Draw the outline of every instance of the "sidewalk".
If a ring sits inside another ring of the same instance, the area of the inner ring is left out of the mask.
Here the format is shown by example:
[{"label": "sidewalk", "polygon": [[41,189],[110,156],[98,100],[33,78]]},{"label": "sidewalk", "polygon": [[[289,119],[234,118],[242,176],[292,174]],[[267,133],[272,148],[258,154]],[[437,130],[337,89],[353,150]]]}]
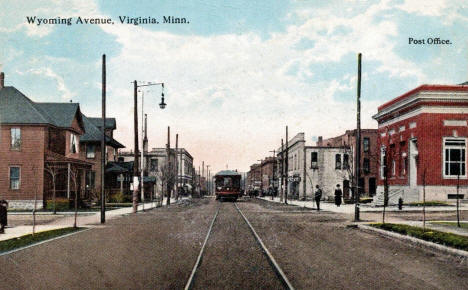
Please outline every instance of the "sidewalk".
[{"label": "sidewalk", "polygon": [[[35,230],[37,232],[50,230],[68,227],[72,227],[74,222],[74,212],[70,213],[59,213],[59,215],[64,215],[64,216],[48,224],[42,225],[36,225]],[[80,227],[100,226],[100,212],[87,212],[85,213],[78,213],[77,218],[77,226]],[[18,237],[32,233],[32,225],[20,225],[22,226],[7,227],[5,230],[5,234],[0,234],[0,241]],[[106,221],[110,220],[123,215],[133,213],[133,207],[125,207],[106,211],[105,215]],[[150,202],[143,204],[139,204],[138,209],[139,213],[143,209],[148,210],[156,207],[156,202]],[[166,205],[166,199],[164,199],[162,205]],[[171,199],[171,204],[175,203],[175,199]],[[188,199],[191,197],[184,197],[180,200]],[[28,213],[30,214],[32,220],[32,213]],[[48,213],[40,213],[44,215]],[[20,214],[24,214],[24,212]]]},{"label": "sidewalk", "polygon": [[[339,208],[333,203],[329,202],[321,201],[320,206],[322,210],[340,213],[349,214],[354,214],[355,204],[341,204]],[[385,208],[387,212],[422,212],[423,208],[422,206],[403,206],[403,210],[399,210],[397,206],[389,206]],[[455,206],[426,206],[426,212],[451,212],[455,210]],[[304,207],[316,209],[315,201],[288,200],[288,203],[292,205],[302,206]],[[360,204],[360,212],[382,212],[383,207],[373,207],[367,204]],[[270,197],[259,197],[257,198],[273,202],[280,202],[280,197],[275,197],[273,201]],[[468,210],[468,204],[460,204],[460,210]]]},{"label": "sidewalk", "polygon": [[[468,236],[468,228],[460,228],[446,225],[436,224],[437,221],[426,221],[426,228],[443,232],[447,232],[465,236]],[[321,202],[320,204],[321,210],[346,214],[354,214],[354,204],[343,204],[338,208],[334,203],[326,202]],[[404,207],[401,211],[395,206],[386,207],[386,212],[422,212],[422,207]],[[316,209],[315,202],[309,201],[288,200],[288,204],[304,207]],[[451,206],[435,206],[433,207],[426,207],[426,211],[430,211],[434,212],[439,211],[454,211],[455,207]],[[360,212],[381,212],[383,207],[376,207],[378,208],[360,205]],[[423,225],[422,221],[418,221],[398,220],[396,223],[420,227]],[[257,198],[272,202],[280,202],[279,196],[272,201],[270,197],[259,197]],[[460,210],[468,210],[468,206],[464,205],[460,206]]]}]

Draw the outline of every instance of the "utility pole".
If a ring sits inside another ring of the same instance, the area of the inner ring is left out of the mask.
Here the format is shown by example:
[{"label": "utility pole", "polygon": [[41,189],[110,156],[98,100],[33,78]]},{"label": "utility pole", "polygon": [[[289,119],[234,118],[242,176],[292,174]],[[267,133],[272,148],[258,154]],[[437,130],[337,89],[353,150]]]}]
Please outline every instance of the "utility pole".
[{"label": "utility pole", "polygon": [[285,193],[284,200],[285,204],[288,204],[287,200],[288,192],[288,175],[289,159],[288,152],[289,154],[288,141],[288,126],[286,126],[286,146],[285,151],[286,149],[285,164],[285,185]]},{"label": "utility pole", "polygon": [[178,190],[179,174],[178,169],[179,171],[178,160],[178,132],[176,135],[175,156],[175,193],[175,199],[178,200],[179,194]]},{"label": "utility pole", "polygon": [[140,184],[141,192],[140,190],[141,198],[140,196],[142,207],[142,211],[144,211],[145,194],[144,193],[144,172],[145,168],[144,166],[145,156],[144,158],[145,150],[145,139],[147,139],[146,134],[146,114],[143,114],[144,110],[144,91],[142,91],[142,102],[141,100],[142,108],[142,145],[141,158],[140,171],[141,175]]},{"label": "utility pole", "polygon": [[306,169],[307,165],[306,158],[307,160],[306,151],[306,147],[304,144],[303,153],[303,178],[302,182],[303,188],[303,200],[306,201],[306,196],[307,198],[306,191],[306,177],[307,171],[306,173],[307,167]]},{"label": "utility pole", "polygon": [[206,165],[206,177],[205,181],[206,189],[206,194],[209,195],[209,169],[210,165]]},{"label": "utility pole", "polygon": [[102,128],[101,151],[101,223],[105,223],[105,155],[106,151],[105,138],[106,111],[106,56],[107,55],[103,54],[102,59]]},{"label": "utility pole", "polygon": [[360,221],[360,210],[359,206],[360,198],[360,189],[359,184],[360,170],[361,148],[361,132],[360,115],[361,107],[360,109],[361,86],[361,52],[358,55],[358,68],[357,91],[357,119],[356,142],[355,166],[355,186],[356,190],[355,195],[355,221]]},{"label": "utility pole", "polygon": [[138,150],[138,123],[137,100],[137,82],[135,79],[134,84],[134,153],[133,176],[133,213],[137,213],[138,203]]},{"label": "utility pole", "polygon": [[167,205],[170,205],[171,189],[171,178],[172,172],[171,174],[170,150],[171,152],[170,145],[170,126],[168,126],[167,135],[167,146],[166,151],[167,149],[167,158],[166,162],[167,176],[166,192],[167,196]]},{"label": "utility pole", "polygon": [[280,202],[283,202],[284,192],[284,143],[282,138],[281,141],[281,177],[281,187],[280,198]]},{"label": "utility pole", "polygon": [[[205,169],[204,161],[202,161],[202,171],[201,180],[202,180],[203,180],[204,176],[204,167]],[[201,181],[201,190],[203,186],[203,184],[204,182],[202,181]],[[206,183],[206,179],[205,179],[205,183]]]},{"label": "utility pole", "polygon": [[199,197],[201,197],[201,169],[199,164],[198,173],[198,183],[199,193]]},{"label": "utility pole", "polygon": [[276,150],[273,150],[269,152],[271,152],[273,153],[272,166],[272,183],[271,190],[272,188],[271,195],[271,200],[275,199],[274,198],[275,180],[275,175],[276,171],[275,170],[276,160],[275,156]]}]

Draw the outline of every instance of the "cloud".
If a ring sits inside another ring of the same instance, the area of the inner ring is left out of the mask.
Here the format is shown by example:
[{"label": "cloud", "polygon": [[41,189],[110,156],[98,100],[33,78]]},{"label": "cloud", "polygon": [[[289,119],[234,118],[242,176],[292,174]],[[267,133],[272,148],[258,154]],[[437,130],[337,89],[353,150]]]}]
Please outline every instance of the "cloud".
[{"label": "cloud", "polygon": [[28,70],[28,73],[42,77],[50,78],[51,79],[55,80],[58,92],[62,93],[61,94],[61,98],[64,100],[72,100],[76,95],[76,93],[71,92],[67,87],[64,81],[63,77],[62,77],[56,73],[50,68],[48,67],[44,67],[46,68],[33,68]]},{"label": "cloud", "polygon": [[[150,147],[162,147],[166,141],[166,126],[179,133],[182,146],[187,147],[197,161],[203,160],[219,169],[226,163],[245,170],[255,160],[270,154],[269,150],[277,148],[284,135],[284,126],[289,125],[290,135],[305,131],[308,142],[315,136],[332,137],[354,127],[355,121],[356,68],[357,52],[363,52],[363,64],[373,63],[371,68],[363,73],[363,79],[369,82],[377,81],[375,75],[384,75],[389,84],[393,79],[414,87],[428,78],[427,72],[415,61],[405,59],[396,49],[395,44],[403,29],[395,16],[395,1],[383,0],[378,2],[359,3],[350,1],[340,10],[333,4],[325,8],[295,9],[280,23],[284,28],[266,36],[256,32],[201,35],[169,33],[163,30],[149,30],[145,26],[123,25],[100,25],[101,30],[114,37],[119,54],[108,57],[108,115],[117,117],[118,127],[116,137],[131,149],[133,142],[133,80],[165,82],[167,110],[159,111],[160,87],[153,87],[145,96],[145,111],[148,115]],[[56,1],[53,6],[32,4],[31,12],[40,15],[75,15],[104,16],[96,3],[87,1]],[[31,61],[30,73],[55,80],[62,99],[67,100],[73,97],[80,98],[81,91],[71,91],[69,87],[78,88],[65,82],[62,73],[53,65],[67,60],[50,58],[50,63],[45,67]],[[379,89],[375,89],[373,99],[362,103],[362,127],[375,128],[377,123],[371,118],[383,98]],[[439,9],[453,12],[452,18],[462,17],[444,1],[439,1],[422,14],[428,17],[440,17]],[[52,30],[26,27],[25,34],[45,40]],[[410,1],[404,1],[396,9],[416,14],[420,13]],[[100,115],[100,107],[90,105],[85,113],[89,115]],[[95,91],[99,85],[99,79],[88,79],[89,87]],[[332,66],[343,68],[326,77],[324,73]],[[95,71],[100,65],[100,58],[90,65]],[[72,71],[71,66],[62,66]],[[433,62],[441,62],[438,57]]]}]

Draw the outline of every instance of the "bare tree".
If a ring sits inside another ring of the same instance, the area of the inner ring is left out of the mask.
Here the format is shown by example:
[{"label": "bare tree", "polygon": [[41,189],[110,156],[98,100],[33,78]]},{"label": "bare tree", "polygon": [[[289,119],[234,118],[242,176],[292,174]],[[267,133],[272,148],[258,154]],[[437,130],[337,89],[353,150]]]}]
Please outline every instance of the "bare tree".
[{"label": "bare tree", "polygon": [[461,227],[460,223],[460,219],[459,204],[459,187],[460,175],[458,172],[457,179],[457,201],[456,205],[457,217],[457,226],[460,227]]},{"label": "bare tree", "polygon": [[[37,183],[37,179],[34,179],[33,183],[34,189],[34,203],[32,215],[33,215],[32,236],[33,235],[34,237],[35,233],[36,219],[37,199],[37,190],[38,192]],[[33,173],[34,172],[37,170],[37,166],[33,165],[32,165],[31,169]]]},{"label": "bare tree", "polygon": [[78,201],[78,194],[77,187],[79,175],[78,169],[74,166],[70,166],[70,170],[69,172],[71,180],[73,184],[74,194],[75,192],[74,201],[74,222],[73,227],[76,228],[77,226],[77,221]]},{"label": "bare tree", "polygon": [[44,168],[47,173],[51,175],[52,179],[53,193],[53,214],[56,214],[56,180],[57,176],[59,173],[60,169],[58,166],[49,164],[46,164],[45,168]]},{"label": "bare tree", "polygon": [[170,161],[168,165],[167,163],[161,167],[160,174],[159,174],[162,184],[162,188],[166,188],[167,205],[171,204],[170,203],[171,191],[173,189],[176,177],[175,172],[173,168],[173,165]]},{"label": "bare tree", "polygon": [[425,231],[426,215],[425,217],[426,210],[425,212],[426,200],[425,202],[426,196],[425,188],[426,184],[426,168],[424,168],[423,173],[422,179],[423,187],[423,232]]}]

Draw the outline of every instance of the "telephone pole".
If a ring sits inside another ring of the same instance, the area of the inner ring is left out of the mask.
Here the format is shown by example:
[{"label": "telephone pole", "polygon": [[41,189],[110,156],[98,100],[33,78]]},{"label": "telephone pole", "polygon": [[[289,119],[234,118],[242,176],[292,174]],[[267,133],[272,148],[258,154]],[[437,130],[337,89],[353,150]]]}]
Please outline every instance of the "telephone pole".
[{"label": "telephone pole", "polygon": [[138,203],[138,150],[138,126],[137,93],[137,82],[135,79],[134,84],[134,152],[133,175],[133,213],[137,213]]},{"label": "telephone pole", "polygon": [[284,192],[284,142],[282,138],[281,140],[281,187],[280,198],[280,202],[283,202]]},{"label": "telephone pole", "polygon": [[105,223],[105,162],[106,164],[105,155],[106,149],[105,135],[106,113],[106,56],[107,55],[103,54],[102,59],[102,128],[101,151],[101,223]]},{"label": "telephone pole", "polygon": [[285,191],[284,200],[285,204],[288,204],[287,200],[288,192],[288,170],[289,164],[288,147],[288,126],[286,126],[286,146],[285,151],[286,149],[285,164]]},{"label": "telephone pole", "polygon": [[179,194],[178,189],[179,175],[179,171],[178,164],[179,166],[178,155],[178,132],[176,135],[175,156],[175,199],[178,200]]},{"label": "telephone pole", "polygon": [[356,137],[355,172],[355,186],[356,190],[355,195],[355,221],[360,221],[360,210],[359,206],[360,198],[360,189],[359,184],[360,170],[361,148],[361,136],[360,112],[361,108],[360,107],[361,85],[361,52],[358,55],[358,68],[357,91],[357,124]]},{"label": "telephone pole", "polygon": [[170,176],[172,175],[171,171],[170,152],[171,151],[170,146],[170,126],[168,126],[167,133],[167,149],[166,147],[167,153],[166,167],[167,173],[167,184],[166,188],[167,192],[167,205],[170,205],[171,189],[171,180]]}]

